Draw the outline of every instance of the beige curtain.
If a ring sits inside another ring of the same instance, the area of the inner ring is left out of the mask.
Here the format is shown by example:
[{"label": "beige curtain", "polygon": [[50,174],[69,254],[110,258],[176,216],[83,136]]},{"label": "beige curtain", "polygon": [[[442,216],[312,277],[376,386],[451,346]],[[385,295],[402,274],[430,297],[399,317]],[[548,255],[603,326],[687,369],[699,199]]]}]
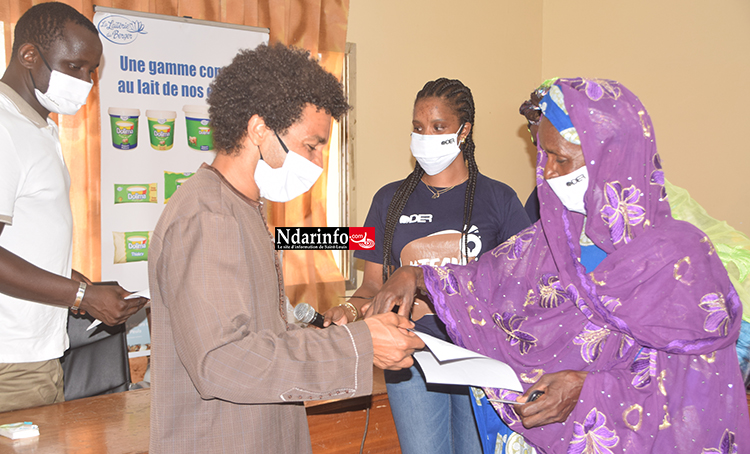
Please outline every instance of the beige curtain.
[{"label": "beige curtain", "polygon": [[[62,0],[93,20],[93,5],[175,16],[186,16],[198,19],[269,28],[271,42],[279,42],[309,49],[314,56],[319,56],[324,67],[341,78],[346,35],[349,0],[95,0]],[[71,174],[71,201],[74,218],[74,268],[96,281],[101,278],[100,183],[100,133],[98,85],[95,84],[87,106],[74,116],[62,116],[59,123],[64,154]],[[284,277],[293,304],[302,301],[324,310],[336,303],[338,295],[343,295],[344,289],[343,279],[329,251],[288,251],[284,256]],[[326,192],[327,168],[310,193],[287,204],[269,204],[269,220],[272,226],[326,226]],[[19,17],[30,7],[41,2],[28,0],[0,0],[0,20],[4,25],[6,57],[10,59],[13,29]]]}]

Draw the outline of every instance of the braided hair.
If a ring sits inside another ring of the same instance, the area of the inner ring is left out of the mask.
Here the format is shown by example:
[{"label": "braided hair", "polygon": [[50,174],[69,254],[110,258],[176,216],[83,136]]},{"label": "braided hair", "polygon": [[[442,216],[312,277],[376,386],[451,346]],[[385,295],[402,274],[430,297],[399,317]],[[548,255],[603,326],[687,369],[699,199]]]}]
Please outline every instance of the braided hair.
[{"label": "braided hair", "polygon": [[[467,237],[472,213],[478,170],[474,155],[475,145],[473,141],[473,129],[475,113],[474,100],[470,89],[460,81],[455,79],[440,78],[426,83],[416,96],[415,103],[422,99],[433,97],[442,99],[453,111],[458,117],[462,125],[468,122],[472,127],[464,142],[460,146],[468,168],[469,176],[465,197],[461,242],[461,254],[468,262],[468,244]],[[413,171],[400,185],[390,203],[387,211],[384,244],[383,249],[383,283],[387,280],[391,273],[391,251],[395,229],[404,208],[410,196],[419,183],[425,172],[417,162]]]}]

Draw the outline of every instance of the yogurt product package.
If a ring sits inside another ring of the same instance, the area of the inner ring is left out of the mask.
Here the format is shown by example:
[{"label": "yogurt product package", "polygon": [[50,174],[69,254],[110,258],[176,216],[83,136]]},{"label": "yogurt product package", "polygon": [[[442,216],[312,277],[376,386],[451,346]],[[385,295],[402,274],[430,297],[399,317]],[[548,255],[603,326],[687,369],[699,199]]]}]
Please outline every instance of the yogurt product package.
[{"label": "yogurt product package", "polygon": [[148,252],[152,231],[134,231],[132,232],[113,232],[114,248],[114,263],[116,264],[143,261],[148,261]]},{"label": "yogurt product package", "polygon": [[171,172],[165,171],[164,174],[165,183],[164,181],[165,192],[164,199],[164,203],[167,203],[176,190],[190,177],[195,173],[193,172],[186,172],[182,173],[178,172]]},{"label": "yogurt product package", "polygon": [[122,150],[129,150],[137,147],[138,131],[138,122],[140,114],[140,109],[110,107],[108,110],[110,120],[112,140],[113,147]]},{"label": "yogurt product package", "polygon": [[185,114],[188,145],[191,148],[201,151],[210,151],[214,149],[212,130],[209,117],[208,109],[208,105],[186,105],[182,107]]},{"label": "yogurt product package", "polygon": [[115,194],[114,204],[129,203],[157,203],[157,183],[152,183],[150,184],[114,184]]},{"label": "yogurt product package", "polygon": [[153,149],[162,151],[172,149],[174,141],[174,132],[176,113],[175,111],[146,110],[146,115],[148,119],[150,143]]}]

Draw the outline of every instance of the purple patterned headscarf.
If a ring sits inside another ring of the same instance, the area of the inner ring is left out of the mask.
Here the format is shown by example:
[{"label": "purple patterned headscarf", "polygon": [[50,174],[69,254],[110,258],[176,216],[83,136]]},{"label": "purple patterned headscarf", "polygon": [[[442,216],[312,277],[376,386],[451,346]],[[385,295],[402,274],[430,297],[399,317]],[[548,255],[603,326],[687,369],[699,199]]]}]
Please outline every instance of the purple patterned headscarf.
[{"label": "purple patterned headscarf", "polygon": [[[708,237],[692,225],[672,219],[663,186],[663,176],[650,117],[637,97],[615,80],[558,79],[572,123],[578,131],[590,181],[585,198],[586,211],[585,234],[608,255],[593,272],[587,274],[578,260],[585,216],[566,210],[541,176],[547,157],[538,152],[537,179],[541,220],[467,266],[424,267],[425,281],[437,311],[457,344],[511,364],[527,390],[544,374],[565,370],[589,371],[576,406],[566,422],[525,430],[510,406],[497,404],[496,411],[513,430],[522,434],[542,452],[595,453],[640,452],[735,453],[750,449],[750,420],[735,349],[741,318],[741,304]],[[512,397],[515,393],[487,388],[488,396]]]}]

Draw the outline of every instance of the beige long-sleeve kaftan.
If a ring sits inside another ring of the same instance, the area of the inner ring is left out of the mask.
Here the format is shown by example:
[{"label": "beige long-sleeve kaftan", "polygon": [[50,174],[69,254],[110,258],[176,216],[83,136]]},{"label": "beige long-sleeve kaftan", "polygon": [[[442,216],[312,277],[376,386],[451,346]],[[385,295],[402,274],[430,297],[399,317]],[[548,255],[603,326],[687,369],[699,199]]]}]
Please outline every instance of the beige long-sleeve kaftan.
[{"label": "beige long-sleeve kaftan", "polygon": [[311,451],[306,415],[301,401],[359,396],[371,393],[373,349],[369,331],[363,322],[321,330],[292,328],[286,323],[282,280],[280,268],[262,211],[261,204],[242,195],[212,167],[204,165],[172,196],[154,232],[149,252],[149,277],[152,300],[152,392],[150,453],[155,454],[168,453],[306,453]]}]

